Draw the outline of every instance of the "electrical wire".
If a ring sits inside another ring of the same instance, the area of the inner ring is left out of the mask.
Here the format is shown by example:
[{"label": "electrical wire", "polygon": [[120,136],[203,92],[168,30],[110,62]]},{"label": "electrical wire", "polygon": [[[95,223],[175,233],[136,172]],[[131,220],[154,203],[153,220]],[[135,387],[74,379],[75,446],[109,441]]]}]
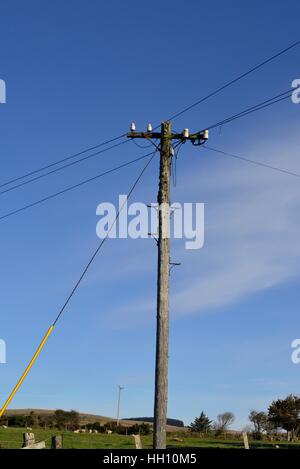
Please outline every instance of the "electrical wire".
[{"label": "electrical wire", "polygon": [[[94,252],[74,286],[60,310],[58,314],[53,323],[54,327],[60,318],[69,302],[76,291],[88,270],[97,255],[101,249],[103,245],[107,239],[111,231],[117,222],[118,219],[128,200],[131,196],[135,188],[142,177],[144,173],[152,161],[154,157],[157,152],[156,148],[151,154],[149,159],[137,178],[131,188],[127,196],[127,199],[123,203],[119,209],[106,235],[101,242],[97,248]],[[143,159],[144,158],[150,155],[144,155]]]},{"label": "electrical wire", "polygon": [[112,173],[116,171],[132,164],[143,159],[152,154],[152,152],[135,159],[108,170],[90,178],[84,180],[74,185],[68,187],[58,192],[49,195],[45,197],[34,202],[0,216],[0,221],[1,221],[18,213],[22,212],[35,206],[57,197],[65,193],[84,185],[96,180],[108,174]]},{"label": "electrical wire", "polygon": [[152,142],[150,144],[146,145],[142,145],[137,142],[136,141],[133,137],[131,140],[137,147],[138,147],[142,149],[150,148],[153,145]]},{"label": "electrical wire", "polygon": [[172,175],[173,186],[176,187],[177,183],[177,161],[180,149],[182,148],[182,145],[186,142],[184,141],[180,141],[180,142],[173,146],[174,151],[174,155],[172,159],[171,165]]},{"label": "electrical wire", "polygon": [[227,152],[208,146],[205,143],[204,148],[211,151],[243,161],[266,168],[282,173],[299,178],[300,178],[300,174],[287,170],[277,167],[264,163],[245,157]]},{"label": "electrical wire", "polygon": [[126,143],[129,141],[127,140],[120,142],[99,151],[86,156],[75,161],[69,163],[58,168],[56,168],[41,175],[35,177],[23,182],[8,188],[1,191],[0,190],[0,195],[2,195],[6,193],[14,190],[41,179],[45,177],[58,172],[64,169],[75,165],[81,162],[91,158],[97,156]]},{"label": "electrical wire", "polygon": [[1,188],[10,184],[18,181],[30,176],[38,173],[44,170],[46,170],[54,166],[74,158],[88,152],[100,147],[104,146],[117,140],[127,135],[127,132],[116,137],[114,137],[110,139],[76,153],[52,163],[26,173],[18,177],[14,178],[11,179],[5,182],[0,184],[0,188]]},{"label": "electrical wire", "polygon": [[257,104],[246,109],[240,112],[211,125],[199,132],[203,132],[205,130],[210,130],[228,123],[257,111],[264,109],[272,105],[280,102],[291,97],[294,92],[296,88],[295,89],[287,91]]},{"label": "electrical wire", "polygon": [[[208,127],[207,129],[210,130],[228,123],[232,122],[232,121],[273,105],[290,97],[294,93],[295,89],[289,90],[276,96],[250,107],[219,122]],[[75,185],[58,192],[50,195],[44,198],[1,216],[0,217],[0,221],[15,214],[51,199],[78,187],[113,171],[127,165],[127,162],[125,164],[96,176],[83,181]],[[51,171],[43,175],[41,175],[28,181],[12,187],[1,192],[0,195],[4,193],[22,186],[26,184],[58,171],[59,170],[72,165],[76,163],[104,152],[128,142],[128,140],[125,140],[105,149],[64,166]],[[176,161],[174,166],[173,162],[173,185],[176,185]],[[183,142],[179,142],[174,148],[179,146],[179,150]],[[138,159],[128,163],[130,164],[138,160]],[[175,158],[177,159],[177,154]]]},{"label": "electrical wire", "polygon": [[[210,130],[223,125],[231,122],[239,118],[262,109],[279,102],[290,97],[294,93],[295,89],[289,90],[274,97],[264,101],[236,114],[219,122],[208,127],[207,130]],[[0,196],[6,193],[19,188],[50,175],[72,166],[110,150],[115,148],[128,142],[128,139],[123,141],[115,144],[97,152],[91,154],[72,162],[52,170],[21,183],[4,190],[0,191]],[[145,146],[140,145],[134,140],[136,139],[131,139],[138,147],[143,148],[147,148],[153,144]],[[173,165],[174,170],[173,175],[175,178],[175,169]],[[176,184],[174,178],[173,179],[173,184]]]},{"label": "electrical wire", "polygon": [[172,156],[171,165],[171,173],[172,177],[173,187],[176,187],[176,182],[177,184],[176,177],[176,170],[177,172],[176,163],[176,158],[175,153],[173,157]]},{"label": "electrical wire", "polygon": [[281,51],[270,57],[244,73],[238,76],[232,80],[226,83],[212,92],[182,110],[171,116],[168,120],[173,120],[188,111],[212,97],[249,75],[260,68],[294,48],[300,45],[300,39]]}]

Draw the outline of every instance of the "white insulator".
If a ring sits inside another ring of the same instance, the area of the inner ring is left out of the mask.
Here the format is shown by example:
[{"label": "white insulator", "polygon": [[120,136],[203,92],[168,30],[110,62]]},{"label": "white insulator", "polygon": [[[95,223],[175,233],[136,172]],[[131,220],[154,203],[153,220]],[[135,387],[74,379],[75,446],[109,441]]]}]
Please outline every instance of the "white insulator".
[{"label": "white insulator", "polygon": [[134,122],[132,122],[130,128],[130,129],[133,133],[136,129],[136,126]]},{"label": "white insulator", "polygon": [[203,133],[203,138],[204,140],[208,140],[209,138],[209,130],[205,130]]},{"label": "white insulator", "polygon": [[153,128],[152,129],[152,125],[150,122],[147,126],[147,132],[152,132]]},{"label": "white insulator", "polygon": [[187,128],[186,127],[183,131],[183,137],[185,138],[189,138],[189,129]]}]

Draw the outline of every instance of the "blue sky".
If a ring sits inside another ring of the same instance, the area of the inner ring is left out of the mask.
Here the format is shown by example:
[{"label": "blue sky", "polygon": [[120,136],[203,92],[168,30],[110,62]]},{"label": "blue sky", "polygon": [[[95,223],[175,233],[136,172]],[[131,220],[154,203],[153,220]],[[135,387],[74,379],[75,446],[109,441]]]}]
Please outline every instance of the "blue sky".
[{"label": "blue sky", "polygon": [[[2,1],[0,40],[1,55],[0,76],[7,83],[7,103],[0,106],[1,138],[1,182],[127,131],[133,119],[142,130],[150,120],[154,125],[299,39],[299,2],[250,2],[161,2],[33,1]],[[264,410],[273,399],[299,390],[300,367],[292,364],[290,342],[299,336],[300,225],[299,220],[300,180],[215,154],[186,144],[179,156],[177,186],[172,189],[172,201],[205,202],[205,246],[199,251],[185,251],[183,241],[172,242],[172,258],[183,265],[172,272],[171,310],[169,416],[189,422],[203,410],[213,419],[222,411],[234,411],[237,429],[245,425],[250,408]],[[14,401],[10,407],[64,408],[115,416],[118,383],[123,384],[122,416],[152,415],[155,335],[156,244],[150,240],[110,240],[99,256]],[[35,208],[1,221],[0,268],[0,337],[7,342],[7,365],[0,365],[0,401],[4,401],[99,241],[96,235],[96,206],[103,201],[116,202],[119,194],[126,194],[141,167],[140,163]],[[300,173],[299,150],[300,106],[288,101],[230,124],[211,133],[212,146]],[[198,130],[254,104],[289,89],[293,80],[300,77],[300,51],[298,47],[174,121],[173,128]],[[143,150],[129,144],[23,188],[1,196],[0,215],[142,154]],[[152,165],[132,198],[137,201],[154,202],[157,194],[157,162]]]}]

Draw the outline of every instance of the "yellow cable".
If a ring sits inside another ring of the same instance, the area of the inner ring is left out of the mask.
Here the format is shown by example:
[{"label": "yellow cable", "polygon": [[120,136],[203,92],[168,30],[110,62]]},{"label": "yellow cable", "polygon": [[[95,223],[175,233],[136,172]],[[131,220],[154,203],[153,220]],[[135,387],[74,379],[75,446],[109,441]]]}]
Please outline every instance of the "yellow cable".
[{"label": "yellow cable", "polygon": [[17,392],[24,380],[33,365],[44,346],[54,328],[54,325],[51,325],[39,346],[27,367],[16,385],[5,403],[0,411],[0,418],[1,418],[5,411],[7,407]]}]

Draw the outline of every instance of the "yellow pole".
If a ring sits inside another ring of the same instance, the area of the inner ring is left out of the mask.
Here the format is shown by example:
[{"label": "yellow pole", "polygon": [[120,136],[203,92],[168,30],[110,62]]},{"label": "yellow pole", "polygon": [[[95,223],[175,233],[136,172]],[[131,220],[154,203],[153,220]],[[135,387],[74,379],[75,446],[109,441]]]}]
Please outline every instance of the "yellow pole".
[{"label": "yellow pole", "polygon": [[0,418],[1,418],[5,411],[7,407],[17,392],[30,370],[37,358],[44,346],[54,328],[54,325],[51,325],[39,346],[27,367],[16,385],[12,391],[10,395],[0,411]]}]

